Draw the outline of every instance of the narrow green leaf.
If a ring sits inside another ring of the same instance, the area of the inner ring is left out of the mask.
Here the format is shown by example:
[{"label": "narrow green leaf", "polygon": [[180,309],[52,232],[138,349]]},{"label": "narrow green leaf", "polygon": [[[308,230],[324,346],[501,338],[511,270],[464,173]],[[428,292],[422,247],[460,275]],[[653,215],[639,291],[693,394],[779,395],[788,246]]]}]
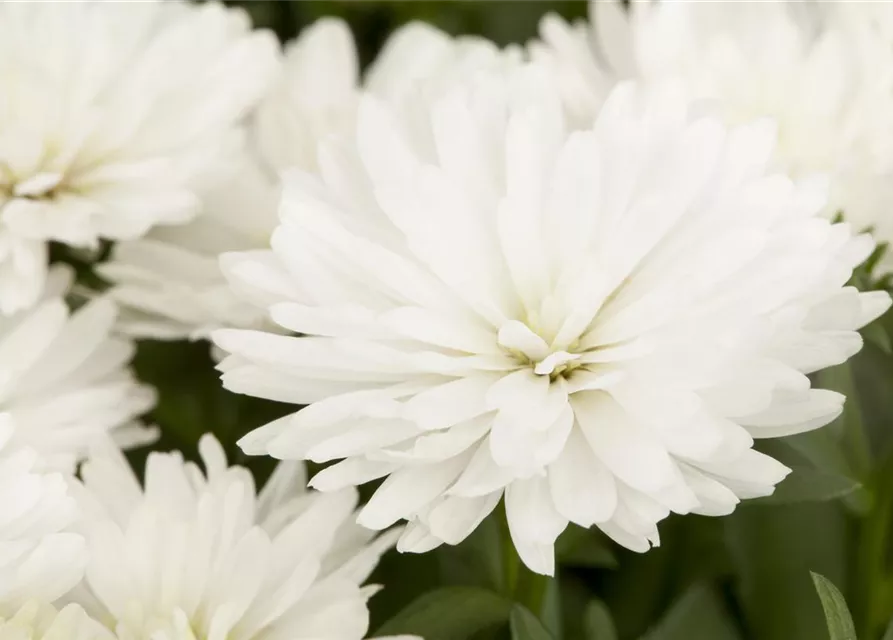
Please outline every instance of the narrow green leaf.
[{"label": "narrow green leaf", "polygon": [[789,504],[803,502],[819,502],[833,500],[848,496],[861,488],[861,484],[852,478],[804,466],[794,466],[789,476],[775,488],[775,492],[771,495],[751,502],[755,504]]},{"label": "narrow green leaf", "polygon": [[819,596],[824,611],[830,637],[830,640],[857,640],[854,624],[843,595],[834,584],[819,574],[811,572],[812,578]]},{"label": "narrow green leaf", "polygon": [[465,640],[480,631],[500,624],[506,621],[512,608],[511,603],[504,598],[488,590],[476,587],[449,587],[436,590],[422,595],[378,629],[375,635],[415,634],[423,637],[427,640]]},{"label": "narrow green leaf", "polygon": [[536,616],[523,606],[516,604],[511,608],[510,619],[511,640],[553,640],[553,637]]},{"label": "narrow green leaf", "polygon": [[722,601],[712,589],[704,585],[696,585],[690,589],[675,604],[655,628],[647,634],[643,640],[740,640],[741,636],[729,615]]},{"label": "narrow green leaf", "polygon": [[586,640],[617,640],[618,636],[610,613],[606,605],[601,601],[596,599],[591,601],[587,606],[584,615],[584,628],[586,636]]}]

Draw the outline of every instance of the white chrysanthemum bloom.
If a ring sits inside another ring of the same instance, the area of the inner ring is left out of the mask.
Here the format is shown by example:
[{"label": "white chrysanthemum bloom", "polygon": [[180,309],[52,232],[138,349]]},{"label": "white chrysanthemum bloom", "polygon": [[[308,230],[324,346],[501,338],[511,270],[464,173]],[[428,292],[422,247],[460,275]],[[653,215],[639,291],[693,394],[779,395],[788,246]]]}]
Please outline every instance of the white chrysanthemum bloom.
[{"label": "white chrysanthemum bloom", "polygon": [[69,530],[76,516],[76,504],[69,495],[67,482],[60,472],[46,472],[35,450],[15,446],[14,427],[3,422],[0,426],[0,515],[0,617],[11,614],[32,599],[49,602],[63,595],[80,580],[84,570],[85,552],[83,537]]},{"label": "white chrysanthemum bloom", "polygon": [[[227,252],[267,249],[276,221],[280,190],[279,171],[292,167],[314,172],[319,170],[317,151],[320,141],[352,135],[361,88],[358,57],[348,25],[338,19],[319,19],[287,47],[280,77],[254,116],[252,130],[253,151],[230,176],[205,195],[204,214],[188,225],[155,227],[145,238],[117,244],[110,261],[98,267],[101,274],[115,284],[110,295],[125,307],[120,328],[131,335],[162,339],[201,338],[217,327],[271,327],[264,312],[232,291],[221,273],[217,258]],[[453,38],[426,24],[412,23],[396,31],[368,72],[365,89],[409,111],[414,108],[417,91],[433,92],[477,69],[511,65],[520,55],[515,51],[500,52],[491,42],[478,38]]]},{"label": "white chrysanthemum bloom", "polygon": [[577,123],[590,123],[614,80],[634,77],[644,82],[661,82],[669,78],[682,82],[690,98],[716,102],[729,126],[764,117],[774,120],[778,128],[777,165],[796,180],[818,171],[830,176],[830,192],[825,214],[833,216],[841,210],[857,230],[874,227],[879,240],[893,241],[893,220],[888,211],[893,194],[893,43],[893,7],[869,8],[863,3],[731,2],[631,2],[629,12],[613,0],[590,2],[591,24],[568,25],[555,15],[545,17],[540,27],[544,42],[531,45],[532,56],[549,64],[559,81],[567,109]]},{"label": "white chrysanthemum bloom", "polygon": [[50,605],[29,601],[7,618],[0,616],[0,640],[115,640],[114,635],[99,623],[89,617],[79,605],[70,604],[58,611]]},{"label": "white chrysanthemum bloom", "polygon": [[85,461],[82,472],[86,492],[83,496],[84,525],[90,553],[84,586],[76,597],[96,618],[115,630],[120,640],[291,640],[295,638],[362,639],[368,626],[367,600],[376,588],[360,586],[377,563],[379,556],[394,543],[394,535],[377,537],[355,524],[352,517],[358,499],[354,489],[327,494],[306,491],[303,466],[291,463],[281,464],[258,496],[249,470],[238,466],[228,467],[222,447],[210,434],[198,443],[205,470],[184,461],[179,453],[151,453],[147,464],[144,490],[123,458],[111,450]]},{"label": "white chrysanthemum bloom", "polygon": [[154,440],[154,431],[138,424],[136,418],[151,409],[155,402],[154,390],[138,382],[128,367],[134,352],[132,341],[111,334],[117,315],[116,305],[106,298],[98,298],[71,312],[64,297],[71,283],[71,271],[61,267],[52,269],[41,299],[31,309],[0,319],[0,423],[15,428],[14,440],[17,445],[33,447],[49,466],[68,471],[98,442],[110,439],[123,448]]},{"label": "white chrysanthemum bloom", "polygon": [[29,305],[39,296],[46,270],[48,241],[57,241],[80,247],[95,247],[100,238],[127,239],[139,237],[155,224],[187,222],[198,210],[197,185],[212,175],[219,156],[240,142],[239,120],[261,96],[275,68],[275,39],[270,33],[252,32],[247,14],[215,3],[198,5],[176,2],[118,3],[97,1],[62,3],[0,3],[0,68],[6,81],[0,107],[0,212],[0,312],[11,313]]},{"label": "white chrysanthemum bloom", "polygon": [[381,529],[405,517],[410,523],[397,548],[417,552],[464,539],[504,496],[511,537],[526,564],[539,573],[553,572],[553,542],[569,522],[598,527],[622,544],[642,552],[658,542],[656,523],[670,513],[728,514],[741,499],[770,494],[789,469],[753,449],[753,438],[781,436],[820,427],[840,413],[843,396],[811,388],[807,373],[845,360],[862,346],[857,330],[889,306],[889,296],[844,287],[852,269],[872,251],[872,240],[817,216],[826,196],[819,181],[797,183],[766,170],[774,144],[773,129],[759,124],[727,130],[715,119],[691,114],[683,97],[669,89],[647,97],[626,85],[615,90],[592,129],[567,135],[556,93],[542,70],[531,66],[508,76],[480,77],[432,102],[427,135],[417,137],[385,106],[369,97],[360,107],[355,146],[326,149],[330,159],[319,177],[296,175],[287,186],[271,253],[228,256],[229,275],[242,290],[252,287],[282,300],[271,308],[272,319],[301,338],[244,330],[219,330],[213,340],[230,355],[220,365],[227,389],[310,407],[256,430],[240,442],[246,453],[324,462],[344,458],[315,476],[310,484],[325,491],[388,476],[358,517],[361,525]]}]

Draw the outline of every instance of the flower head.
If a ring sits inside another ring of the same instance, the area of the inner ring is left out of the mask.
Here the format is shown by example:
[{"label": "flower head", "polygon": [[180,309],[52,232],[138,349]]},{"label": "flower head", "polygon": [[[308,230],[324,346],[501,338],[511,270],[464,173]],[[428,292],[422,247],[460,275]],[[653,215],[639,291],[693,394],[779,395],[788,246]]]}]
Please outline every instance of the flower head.
[{"label": "flower head", "polygon": [[81,496],[89,553],[83,603],[97,619],[107,623],[121,640],[284,640],[298,637],[362,639],[368,624],[367,600],[376,588],[360,586],[377,563],[379,555],[394,543],[391,534],[376,538],[350,519],[358,497],[352,489],[326,494],[304,491],[305,479],[302,466],[283,462],[258,496],[249,470],[228,465],[221,445],[208,434],[198,444],[205,470],[175,454],[151,453],[143,490],[124,459],[111,450],[85,462],[82,473],[87,491]]},{"label": "flower head", "polygon": [[200,208],[196,188],[204,180],[211,180],[220,155],[239,143],[239,120],[265,89],[275,62],[273,34],[251,32],[247,14],[212,3],[198,5],[176,2],[122,3],[91,1],[65,3],[1,3],[0,8],[0,66],[7,81],[0,105],[0,273],[0,312],[11,313],[29,305],[39,296],[46,269],[48,241],[53,240],[80,247],[96,247],[100,238],[123,239],[139,237],[155,224],[183,223]]},{"label": "flower head", "polygon": [[554,91],[540,68],[530,67],[458,86],[431,102],[426,130],[411,126],[371,98],[360,106],[355,146],[330,150],[333,159],[318,177],[295,174],[287,186],[270,253],[227,256],[226,267],[238,287],[279,295],[270,316],[298,338],[255,331],[219,330],[214,342],[230,354],[221,364],[224,385],[234,391],[309,406],[243,438],[245,452],[321,462],[345,459],[315,476],[310,484],[325,491],[388,476],[359,516],[361,524],[381,529],[404,517],[410,522],[397,548],[416,552],[464,539],[504,496],[511,534],[523,560],[537,572],[553,572],[553,542],[569,521],[599,528],[631,549],[643,551],[658,540],[656,523],[670,513],[728,514],[741,499],[769,494],[789,469],[752,448],[754,438],[784,435],[819,427],[841,412],[841,395],[812,388],[805,374],[845,360],[862,346],[857,329],[890,306],[887,294],[863,294],[844,286],[852,269],[872,251],[872,241],[817,216],[825,195],[817,182],[796,183],[767,169],[773,146],[773,129],[757,124],[726,130],[716,118],[693,115],[679,91],[641,92],[626,84],[614,92],[592,128],[567,135]]},{"label": "flower head", "polygon": [[779,128],[774,162],[779,169],[798,179],[819,171],[830,176],[830,190],[825,212],[829,217],[841,212],[859,230],[872,226],[880,240],[893,240],[893,220],[888,214],[888,203],[893,196],[893,38],[893,12],[889,7],[852,3],[749,2],[737,3],[659,2],[635,1],[627,12],[618,1],[591,1],[591,24],[568,25],[556,16],[546,16],[541,25],[542,42],[532,44],[532,55],[548,64],[559,79],[567,111],[583,126],[592,120],[614,81],[633,78],[646,83],[660,83],[670,78],[683,84],[689,99],[707,101],[716,106],[729,126],[767,117]]},{"label": "flower head", "polygon": [[136,423],[136,418],[151,409],[156,400],[152,389],[138,383],[127,366],[135,350],[131,341],[111,335],[117,314],[116,306],[107,298],[97,298],[71,313],[64,297],[70,284],[71,273],[61,268],[52,270],[41,299],[31,309],[0,319],[0,422],[14,429],[13,439],[16,444],[34,447],[50,466],[70,471],[93,444],[110,438],[125,448],[152,440],[155,434]]}]

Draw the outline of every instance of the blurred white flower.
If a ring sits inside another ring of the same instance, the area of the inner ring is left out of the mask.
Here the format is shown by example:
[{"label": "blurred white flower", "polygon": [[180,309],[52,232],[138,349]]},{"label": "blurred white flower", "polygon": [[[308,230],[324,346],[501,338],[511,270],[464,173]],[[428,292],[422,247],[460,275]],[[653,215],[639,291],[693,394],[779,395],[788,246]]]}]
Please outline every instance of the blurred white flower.
[{"label": "blurred white flower", "polygon": [[360,524],[381,529],[403,518],[411,521],[397,548],[415,552],[464,539],[504,496],[512,536],[524,562],[539,573],[553,572],[553,542],[569,521],[600,528],[620,543],[640,552],[659,542],[656,524],[671,511],[726,515],[741,499],[769,494],[789,469],[752,449],[753,437],[773,437],[818,428],[840,413],[843,396],[812,388],[805,374],[843,361],[861,348],[857,329],[889,307],[889,296],[844,287],[852,269],[872,251],[873,241],[817,216],[826,195],[817,182],[797,183],[766,170],[774,145],[773,130],[762,123],[726,130],[716,119],[694,115],[681,94],[668,88],[646,97],[626,84],[614,91],[592,129],[567,135],[556,93],[541,68],[531,67],[458,85],[432,102],[424,137],[372,97],[361,103],[355,145],[327,148],[330,159],[318,177],[295,174],[287,185],[271,252],[226,256],[225,266],[238,289],[272,294],[271,318],[301,338],[244,330],[218,330],[214,342],[230,354],[221,364],[224,386],[234,391],[310,407],[258,429],[239,443],[247,453],[321,462],[345,458],[317,475],[310,484],[325,491],[389,476],[360,514]]},{"label": "blurred white flower", "polygon": [[100,624],[88,616],[80,606],[71,603],[58,611],[53,606],[31,601],[23,605],[7,618],[0,616],[0,639],[5,640],[115,640],[114,635]]},{"label": "blurred white flower", "polygon": [[367,600],[377,588],[360,586],[395,539],[390,533],[378,538],[352,521],[358,495],[352,488],[328,494],[306,491],[302,465],[282,463],[257,497],[251,472],[239,466],[228,467],[222,446],[209,434],[198,443],[205,470],[184,461],[180,453],[151,453],[148,459],[144,490],[121,455],[110,449],[85,462],[82,472],[86,492],[81,496],[89,555],[85,583],[73,597],[99,620],[106,621],[122,640],[291,640],[295,638],[362,639],[368,627]]},{"label": "blurred white flower", "polygon": [[15,429],[13,439],[17,446],[33,447],[49,466],[70,472],[92,445],[109,438],[124,448],[154,440],[154,432],[139,425],[135,419],[155,404],[155,391],[139,383],[127,366],[135,351],[132,342],[111,334],[117,313],[116,305],[106,298],[97,298],[71,313],[63,298],[70,285],[71,273],[62,267],[51,270],[42,298],[31,309],[0,319],[0,423]]},{"label": "blurred white flower", "polygon": [[[818,172],[830,176],[830,191],[825,213],[831,217],[841,211],[859,231],[874,226],[878,240],[893,241],[893,216],[888,214],[893,195],[893,5],[852,2],[807,3],[801,2],[632,2],[628,11],[612,0],[590,2],[590,24],[568,25],[555,15],[546,16],[540,25],[543,42],[530,45],[533,57],[547,63],[558,78],[567,110],[574,121],[583,126],[591,122],[611,85],[619,79],[635,78],[645,82],[661,82],[671,78],[684,84],[689,99],[708,101],[718,108],[729,125],[770,117],[779,129],[775,165],[796,179]],[[888,267],[893,266],[893,253],[888,253]]]},{"label": "blurred white flower", "polygon": [[275,40],[271,33],[252,32],[247,14],[212,3],[161,2],[121,3],[96,1],[56,3],[0,3],[0,69],[6,81],[0,107],[0,212],[0,312],[11,313],[29,305],[39,296],[46,270],[48,241],[57,241],[79,247],[96,247],[100,238],[127,239],[139,237],[155,224],[187,222],[198,210],[197,184],[212,179],[214,164],[240,142],[239,121],[265,90],[275,66]]},{"label": "blurred white flower", "polygon": [[[33,599],[48,603],[65,594],[80,580],[84,570],[85,554],[84,542],[81,536],[68,530],[76,518],[76,504],[68,494],[68,485],[61,473],[45,471],[35,450],[15,446],[13,428],[8,422],[0,425],[0,620]],[[7,627],[0,621],[0,637],[6,638],[1,632]]]},{"label": "blurred white flower", "polygon": [[[269,236],[276,224],[280,190],[279,171],[292,167],[314,172],[328,159],[316,155],[320,141],[345,138],[353,135],[356,107],[361,93],[359,65],[349,26],[337,19],[321,19],[306,29],[286,50],[280,77],[254,116],[251,131],[252,152],[230,176],[204,195],[204,214],[188,225],[157,227],[144,238],[116,245],[111,261],[99,266],[100,273],[115,284],[110,295],[124,307],[120,329],[134,336],[167,339],[206,337],[213,328],[224,327],[271,327],[265,312],[246,302],[228,287],[217,263],[220,253],[269,248]],[[453,38],[423,23],[411,23],[394,33],[367,74],[365,89],[402,108],[408,119],[415,118],[421,104],[417,95],[435,92],[482,69],[508,67],[521,57],[517,50],[502,51],[482,38]]]}]

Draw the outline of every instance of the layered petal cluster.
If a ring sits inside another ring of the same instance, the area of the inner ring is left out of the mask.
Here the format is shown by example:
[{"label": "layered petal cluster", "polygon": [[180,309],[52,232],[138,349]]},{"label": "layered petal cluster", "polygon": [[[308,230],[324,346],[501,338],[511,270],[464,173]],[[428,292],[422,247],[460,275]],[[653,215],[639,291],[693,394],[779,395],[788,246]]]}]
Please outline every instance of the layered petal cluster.
[{"label": "layered petal cluster", "polygon": [[142,489],[123,457],[112,450],[98,454],[83,465],[82,474],[86,490],[81,497],[89,555],[85,583],[75,597],[98,619],[108,623],[120,640],[290,640],[297,638],[362,639],[369,625],[366,602],[376,588],[360,586],[377,563],[379,556],[395,542],[391,533],[375,538],[373,533],[356,525],[352,516],[358,497],[353,489],[326,494],[306,491],[302,465],[282,463],[258,496],[249,470],[228,465],[221,445],[208,434],[198,444],[205,470],[184,461],[179,453],[151,453]]},{"label": "layered petal cluster", "polygon": [[155,1],[136,3],[88,1],[65,3],[0,3],[0,69],[7,80],[0,106],[0,312],[11,313],[31,304],[39,296],[46,270],[48,241],[56,241],[79,247],[96,247],[100,238],[126,239],[139,237],[155,224],[187,222],[200,208],[197,186],[214,178],[219,158],[240,143],[240,120],[264,92],[275,70],[275,39],[271,33],[252,32],[245,12],[227,9],[221,4]]},{"label": "layered petal cluster", "polygon": [[613,81],[632,77],[644,82],[660,82],[670,77],[683,83],[691,100],[707,100],[718,105],[727,123],[732,125],[764,117],[772,119],[779,129],[775,163],[795,179],[819,171],[831,176],[827,215],[842,211],[855,228],[875,227],[878,239],[893,240],[893,219],[887,213],[893,191],[893,10],[882,2],[878,7],[857,3],[827,3],[767,2],[717,3],[636,1],[626,11],[618,1],[591,1],[590,24],[568,25],[556,16],[547,16],[541,23],[542,42],[531,45],[532,56],[547,63],[558,78],[567,109],[576,122],[584,126],[592,120]]},{"label": "layered petal cluster", "polygon": [[115,640],[115,636],[99,623],[89,617],[79,605],[71,604],[57,611],[53,606],[31,601],[23,605],[8,618],[0,617],[0,640]]},{"label": "layered petal cluster", "polygon": [[146,443],[154,438],[153,430],[144,428],[135,419],[155,405],[155,390],[138,382],[128,366],[135,349],[133,343],[112,333],[117,314],[117,307],[107,298],[98,298],[71,312],[64,297],[70,286],[71,272],[58,267],[51,272],[41,299],[31,309],[0,318],[0,423],[14,430],[13,440],[17,446],[30,446],[41,455],[44,464],[70,473],[92,445],[111,439],[119,446],[128,447]]},{"label": "layered petal cluster", "polygon": [[643,552],[658,541],[657,523],[670,513],[729,514],[741,499],[770,494],[789,469],[753,449],[753,439],[791,434],[822,426],[841,412],[842,395],[811,388],[807,373],[844,361],[862,346],[857,329],[889,307],[889,296],[844,287],[853,268],[873,250],[872,240],[818,216],[826,197],[821,181],[797,182],[769,170],[774,143],[773,128],[760,123],[727,130],[717,118],[693,114],[680,90],[641,91],[624,84],[613,92],[592,128],[568,134],[558,100],[545,72],[534,66],[460,85],[432,100],[423,132],[371,97],[361,103],[354,145],[328,149],[332,161],[316,176],[294,174],[287,185],[270,253],[227,256],[228,273],[237,287],[275,300],[270,317],[297,337],[245,330],[219,330],[213,340],[230,355],[220,363],[224,385],[232,391],[310,406],[259,429],[240,442],[245,452],[325,462],[344,459],[315,476],[310,484],[325,492],[387,476],[358,518],[365,527],[384,528],[403,518],[410,522],[397,548],[415,552],[464,539],[504,496],[511,535],[524,561],[537,572],[553,572],[553,542],[569,522],[598,527],[629,548]]},{"label": "layered petal cluster", "polygon": [[412,23],[400,29],[389,39],[361,85],[357,53],[348,25],[337,19],[321,19],[309,27],[285,50],[280,76],[253,116],[250,131],[250,151],[227,177],[203,195],[204,213],[190,224],[157,227],[142,239],[117,244],[110,261],[100,266],[100,273],[115,284],[110,295],[124,307],[120,327],[134,336],[167,339],[206,337],[212,329],[223,327],[271,327],[265,313],[236,294],[227,284],[218,265],[219,256],[227,252],[266,249],[276,221],[280,190],[279,172],[292,167],[316,173],[327,158],[317,156],[320,141],[342,139],[352,134],[361,91],[366,90],[399,107],[412,119],[424,105],[417,95],[436,92],[478,70],[512,66],[520,57],[519,50],[502,51],[482,38],[455,38],[422,23]]},{"label": "layered petal cluster", "polygon": [[268,246],[269,237],[275,225],[279,191],[278,171],[291,165],[312,171],[316,166],[316,147],[321,138],[350,131],[358,89],[358,62],[352,36],[345,22],[326,18],[309,27],[285,49],[277,78],[250,121],[248,147],[225,177],[203,193],[203,213],[187,225],[158,226],[142,238],[117,244],[108,263],[99,266],[99,272],[115,284],[109,294],[125,307],[119,327],[134,336],[167,339],[206,337],[210,330],[223,326],[261,326],[266,315],[234,294],[219,271],[218,256],[229,251],[258,249]]},{"label": "layered petal cluster", "polygon": [[75,501],[70,497],[67,482],[59,472],[49,472],[43,469],[35,450],[15,446],[13,428],[9,423],[0,424],[0,502],[4,506],[0,512],[0,638],[11,622],[2,618],[13,614],[32,599],[49,602],[63,595],[82,578],[85,560],[84,538],[70,530],[77,513]]}]

